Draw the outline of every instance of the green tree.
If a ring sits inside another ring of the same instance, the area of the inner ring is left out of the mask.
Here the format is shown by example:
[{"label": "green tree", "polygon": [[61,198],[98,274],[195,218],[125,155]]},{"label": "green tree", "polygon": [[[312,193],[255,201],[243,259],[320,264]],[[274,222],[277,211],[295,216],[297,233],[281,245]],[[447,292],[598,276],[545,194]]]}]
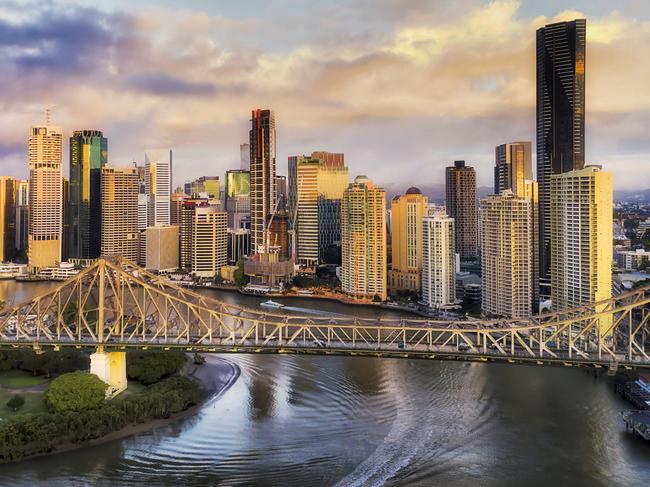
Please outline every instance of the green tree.
[{"label": "green tree", "polygon": [[150,351],[148,352],[132,352],[127,355],[127,374],[129,378],[137,380],[148,385],[159,381],[163,378],[179,372],[187,361],[185,353],[181,351],[174,351],[154,352]]},{"label": "green tree", "polygon": [[51,410],[58,412],[78,412],[98,408],[105,401],[107,385],[96,376],[85,372],[78,371],[62,375],[53,380],[45,395],[45,399],[46,403]]},{"label": "green tree", "polygon": [[23,396],[19,394],[14,394],[9,400],[6,404],[10,409],[15,412],[16,411],[24,405],[25,401],[24,397]]},{"label": "green tree", "polygon": [[240,286],[244,284],[245,283],[244,266],[244,260],[240,258],[236,264],[237,268],[234,273],[234,281],[236,285]]}]

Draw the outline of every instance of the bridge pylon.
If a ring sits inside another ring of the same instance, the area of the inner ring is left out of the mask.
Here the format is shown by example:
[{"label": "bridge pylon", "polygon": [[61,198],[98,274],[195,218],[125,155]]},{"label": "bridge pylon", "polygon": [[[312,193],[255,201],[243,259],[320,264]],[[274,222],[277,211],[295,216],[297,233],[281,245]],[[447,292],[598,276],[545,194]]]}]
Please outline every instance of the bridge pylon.
[{"label": "bridge pylon", "polygon": [[97,376],[108,385],[106,394],[107,398],[113,397],[127,389],[126,364],[126,356],[125,352],[105,352],[102,347],[98,347],[97,351],[91,355],[90,373]]}]

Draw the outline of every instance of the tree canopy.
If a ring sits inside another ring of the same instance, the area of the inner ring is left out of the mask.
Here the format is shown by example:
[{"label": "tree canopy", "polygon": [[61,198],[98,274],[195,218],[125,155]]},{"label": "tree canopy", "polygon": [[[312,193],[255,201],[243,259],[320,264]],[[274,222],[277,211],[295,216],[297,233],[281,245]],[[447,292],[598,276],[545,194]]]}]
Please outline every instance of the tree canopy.
[{"label": "tree canopy", "polygon": [[77,371],[61,375],[53,380],[45,396],[46,403],[50,409],[56,412],[78,412],[98,408],[105,401],[107,385],[95,375],[85,372]]}]

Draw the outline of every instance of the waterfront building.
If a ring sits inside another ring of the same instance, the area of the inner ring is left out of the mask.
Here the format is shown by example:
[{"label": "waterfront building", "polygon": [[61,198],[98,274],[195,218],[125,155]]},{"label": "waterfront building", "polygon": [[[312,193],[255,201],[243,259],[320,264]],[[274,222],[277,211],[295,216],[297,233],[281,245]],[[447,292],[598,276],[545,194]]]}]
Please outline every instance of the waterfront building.
[{"label": "waterfront building", "polygon": [[517,319],[529,317],[533,310],[534,282],[534,266],[532,212],[530,199],[516,196],[510,189],[506,189],[499,195],[492,195],[481,200],[482,216],[481,264],[482,294],[482,311],[489,316],[497,316]]},{"label": "waterfront building", "polygon": [[376,186],[366,176],[358,176],[346,189],[342,199],[341,214],[342,254],[342,267],[341,272],[342,288],[344,292],[357,297],[386,299],[387,294],[386,257],[386,227],[385,216],[386,212],[385,193],[383,189]]},{"label": "waterfront building", "polygon": [[203,205],[195,208],[192,229],[192,258],[191,273],[197,277],[212,278],[220,274],[220,268],[227,265],[227,213],[212,205]]},{"label": "waterfront building", "polygon": [[465,161],[455,161],[454,166],[446,167],[446,207],[448,215],[455,220],[455,240],[456,250],[462,261],[475,261],[478,256],[478,217],[476,189],[476,174],[473,167],[466,166]]},{"label": "waterfront building", "polygon": [[403,290],[419,292],[421,288],[422,274],[423,228],[422,220],[428,213],[428,199],[417,187],[412,187],[407,190],[405,195],[395,196],[391,202],[391,233],[392,265],[391,269],[388,273],[388,287],[390,292],[395,292]]},{"label": "waterfront building", "polygon": [[500,194],[505,190],[511,190],[515,195],[520,197],[524,195],[524,188],[525,182],[533,179],[532,166],[532,144],[528,141],[514,142],[500,145],[495,148],[494,189],[495,194]]},{"label": "waterfront building", "polygon": [[101,255],[101,206],[102,202],[101,193],[101,175],[102,169],[107,163],[108,154],[107,147],[107,140],[101,131],[95,130],[80,130],[74,131],[70,141],[70,171],[68,191],[68,197],[63,200],[67,203],[67,221],[68,225],[67,240],[67,253],[69,258],[81,260],[96,259]]},{"label": "waterfront building", "polygon": [[250,223],[250,172],[247,170],[230,170],[226,172],[225,191],[225,207],[228,214],[228,227],[235,229],[243,228]]},{"label": "waterfront building", "polygon": [[15,180],[15,206],[16,210],[15,215],[15,249],[19,252],[27,251],[28,231],[29,205],[29,181],[25,180]]},{"label": "waterfront building", "polygon": [[435,308],[454,304],[456,300],[456,265],[454,220],[441,211],[436,211],[422,218],[420,222],[422,237],[422,258],[421,287],[422,293],[421,302],[428,307]]},{"label": "waterfront building", "polygon": [[171,197],[172,175],[172,151],[169,149],[168,160],[166,151],[149,151],[145,153],[145,187],[148,200],[147,225],[151,227],[170,225],[171,221]]},{"label": "waterfront building", "polygon": [[250,253],[250,230],[242,228],[230,229],[229,227],[228,232],[228,262],[234,265],[241,259],[249,255]]},{"label": "waterfront building", "polygon": [[138,262],[139,252],[138,206],[139,188],[138,173],[136,168],[131,167],[123,168],[118,168],[105,165],[101,170],[101,255],[107,257],[116,255],[121,256],[134,262]]},{"label": "waterfront building", "polygon": [[267,243],[267,226],[270,216],[275,211],[276,195],[276,137],[274,113],[270,110],[257,109],[252,111],[251,118],[251,128],[249,132],[250,144],[250,190],[252,251],[256,253],[264,251]]},{"label": "waterfront building", "polygon": [[586,19],[578,19],[572,21],[549,24],[537,30],[536,39],[537,62],[536,67],[537,101],[536,106],[537,144],[537,177],[539,185],[539,204],[540,284],[543,296],[550,296],[549,284],[552,259],[551,226],[551,176],[583,168],[585,157],[585,85]]},{"label": "waterfront building", "polygon": [[325,255],[332,246],[341,247],[341,200],[349,182],[348,169],[344,163],[344,153],[313,152],[311,156],[291,156],[288,161],[288,200],[291,223],[292,247],[291,252],[299,265],[313,267],[325,261]]},{"label": "waterfront building", "polygon": [[16,199],[15,201],[16,192],[15,188],[16,182],[12,177],[4,176],[0,176],[0,262],[5,262],[9,261],[15,256],[16,244]]},{"label": "waterfront building", "polygon": [[146,229],[145,243],[146,247],[146,262],[145,266],[147,270],[151,270],[157,272],[165,272],[177,270],[179,267],[179,227],[175,226],[151,226]]},{"label": "waterfront building", "polygon": [[[575,307],[611,298],[612,284],[613,237],[613,198],[612,175],[596,166],[586,166],[585,168],[551,176],[551,292],[553,309],[557,310]],[[611,317],[604,317],[599,324],[602,334],[611,326]]]},{"label": "waterfront building", "polygon": [[28,149],[28,160],[30,172],[29,185],[28,263],[31,272],[37,271],[42,268],[54,266],[61,261],[62,251],[63,203],[62,193],[63,189],[62,176],[62,128],[49,125],[33,126],[30,130]]}]

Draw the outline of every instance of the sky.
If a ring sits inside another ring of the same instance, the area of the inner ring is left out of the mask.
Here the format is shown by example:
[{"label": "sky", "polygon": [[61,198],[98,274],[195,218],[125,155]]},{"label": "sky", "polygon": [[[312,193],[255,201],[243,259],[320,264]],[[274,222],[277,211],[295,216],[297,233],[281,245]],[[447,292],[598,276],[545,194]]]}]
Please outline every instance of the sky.
[{"label": "sky", "polygon": [[268,107],[275,111],[277,132],[277,173],[286,175],[287,157],[319,150],[344,152],[351,177],[364,173],[379,184],[400,193],[410,186],[444,184],[444,167],[461,158],[476,168],[480,186],[493,184],[494,146],[507,142],[535,139],[535,29],[554,21],[587,17],[586,104],[586,163],[602,164],[614,173],[614,188],[632,190],[650,188],[650,0],[537,1],[413,0],[254,0],[240,1],[104,0],[0,1],[0,174],[27,178],[26,147],[29,127],[44,122],[45,107],[51,107],[53,124],[63,126],[65,138],[74,130],[99,129],[108,137],[109,163],[118,166],[143,162],[146,149],[173,148],[175,184],[203,175],[219,175],[239,165],[239,144],[247,140],[251,109]]}]

